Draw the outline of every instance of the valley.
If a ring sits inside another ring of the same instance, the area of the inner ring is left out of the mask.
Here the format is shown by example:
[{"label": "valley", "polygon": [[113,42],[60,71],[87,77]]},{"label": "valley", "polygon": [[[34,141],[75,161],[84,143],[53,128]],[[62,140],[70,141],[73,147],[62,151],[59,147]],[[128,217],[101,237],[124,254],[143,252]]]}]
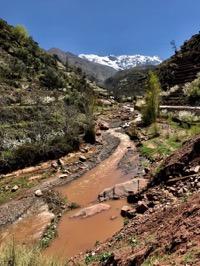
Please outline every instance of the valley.
[{"label": "valley", "polygon": [[21,25],[12,26],[0,19],[0,176],[0,266],[33,266],[98,265],[156,266],[181,265],[187,266],[200,265],[200,206],[200,106],[200,78],[199,74],[200,42],[200,33],[193,36],[180,47],[173,56],[163,62],[157,57],[135,55],[127,56],[99,56],[91,54],[83,54],[79,56],[54,48],[46,51],[39,46]]}]

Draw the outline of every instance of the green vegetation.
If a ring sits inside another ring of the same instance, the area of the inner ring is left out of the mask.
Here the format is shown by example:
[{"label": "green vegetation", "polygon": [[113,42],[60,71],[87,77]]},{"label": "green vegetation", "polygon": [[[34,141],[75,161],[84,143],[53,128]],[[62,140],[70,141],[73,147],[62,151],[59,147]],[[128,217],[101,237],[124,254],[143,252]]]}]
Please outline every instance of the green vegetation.
[{"label": "green vegetation", "polygon": [[140,244],[140,243],[138,238],[134,236],[135,237],[130,237],[128,240],[129,245],[130,245],[134,248],[139,246]]},{"label": "green vegetation", "polygon": [[7,245],[2,247],[0,253],[0,265],[5,266],[40,266],[38,265],[47,266],[64,266],[68,264],[66,263],[60,263],[59,261],[55,260],[46,257],[42,257],[40,249],[36,248],[27,248],[23,246],[18,246],[13,243],[11,243]]},{"label": "green vegetation", "polygon": [[78,148],[81,139],[85,136],[85,140],[92,143],[95,142],[94,124],[93,120],[94,100],[94,96],[93,89],[80,71],[75,71],[70,68],[65,66],[53,56],[51,56],[41,49],[35,41],[29,36],[27,31],[24,27],[19,25],[15,27],[10,26],[5,21],[0,20],[0,109],[0,173],[4,173],[27,166],[32,165],[45,160],[57,158]]},{"label": "green vegetation", "polygon": [[166,255],[161,256],[157,255],[153,255],[155,256],[152,256],[146,259],[145,262],[143,262],[141,266],[151,266],[158,265],[163,262],[166,262],[168,260],[168,256]]},{"label": "green vegetation", "polygon": [[142,96],[145,94],[145,87],[146,81],[148,78],[148,73],[150,69],[154,69],[156,67],[154,66],[146,66],[144,67],[136,67],[126,70],[122,71],[118,71],[116,74],[109,78],[105,81],[105,87],[109,89],[108,90],[112,91],[116,99],[120,100],[124,97],[133,97],[133,98],[139,95]]},{"label": "green vegetation", "polygon": [[156,74],[152,72],[149,72],[149,79],[147,87],[147,91],[145,97],[145,102],[146,102],[142,112],[143,114],[143,120],[144,124],[148,126],[149,125],[156,122],[156,120],[159,114],[160,95],[160,89],[161,91],[159,80]]},{"label": "green vegetation", "polygon": [[157,124],[157,128],[158,134],[155,134],[154,124],[149,127],[144,129],[145,133],[148,137],[148,141],[143,141],[141,146],[140,149],[141,154],[147,158],[152,161],[156,160],[160,160],[171,154],[176,150],[182,146],[182,143],[191,137],[200,133],[200,128],[199,124],[193,125],[192,124],[190,128],[184,128],[176,123],[170,120],[166,121],[165,119],[165,125],[167,125],[163,127],[163,124]]},{"label": "green vegetation", "polygon": [[[16,179],[14,179],[9,182],[9,187],[6,180],[2,180],[0,183],[1,188],[0,191],[0,204],[4,203],[9,199],[16,197],[20,192],[20,190],[30,188],[34,186],[36,184],[33,182],[28,182],[28,178],[25,176],[21,177]],[[19,188],[20,189],[14,192],[13,193],[12,189],[14,186],[18,186]]]},{"label": "green vegetation", "polygon": [[87,265],[92,263],[95,262],[100,262],[102,263],[107,261],[112,255],[112,253],[108,252],[104,252],[106,253],[96,254],[90,254],[86,255],[85,260],[85,262]]},{"label": "green vegetation", "polygon": [[200,73],[198,74],[196,79],[190,83],[187,83],[184,87],[184,92],[185,94],[188,98],[190,103],[199,102],[200,100]]},{"label": "green vegetation", "polygon": [[52,240],[56,237],[57,237],[57,233],[56,224],[58,223],[58,219],[56,217],[51,223],[46,230],[46,231],[43,236],[39,243],[39,245],[43,250],[43,248],[47,248],[50,244]]},{"label": "green vegetation", "polygon": [[[187,41],[184,42],[184,43],[177,52],[177,53],[167,60],[166,60],[158,66],[157,71],[161,84],[163,89],[166,90],[174,86],[175,85],[181,85],[191,81],[194,80],[197,74],[200,70],[200,48],[199,50],[200,44],[200,34],[198,33],[193,36]],[[181,99],[181,94],[180,97]]]},{"label": "green vegetation", "polygon": [[27,29],[22,25],[16,25],[13,29],[13,33],[19,41],[26,40],[29,36]]}]

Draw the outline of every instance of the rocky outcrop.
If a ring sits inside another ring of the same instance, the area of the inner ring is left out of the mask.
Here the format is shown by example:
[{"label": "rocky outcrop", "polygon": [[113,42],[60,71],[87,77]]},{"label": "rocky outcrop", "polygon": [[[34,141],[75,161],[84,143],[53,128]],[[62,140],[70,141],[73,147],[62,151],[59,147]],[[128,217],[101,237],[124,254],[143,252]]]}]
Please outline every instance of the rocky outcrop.
[{"label": "rocky outcrop", "polygon": [[99,213],[110,209],[110,205],[101,203],[99,204],[98,204],[88,207],[84,208],[80,210],[74,215],[70,218],[86,218],[94,215]]},{"label": "rocky outcrop", "polygon": [[143,179],[134,179],[123,183],[117,184],[114,186],[106,189],[100,193],[98,197],[99,201],[104,201],[112,199],[117,199],[126,197],[130,195],[130,194],[134,194],[139,192],[141,190],[146,186],[146,181]]}]

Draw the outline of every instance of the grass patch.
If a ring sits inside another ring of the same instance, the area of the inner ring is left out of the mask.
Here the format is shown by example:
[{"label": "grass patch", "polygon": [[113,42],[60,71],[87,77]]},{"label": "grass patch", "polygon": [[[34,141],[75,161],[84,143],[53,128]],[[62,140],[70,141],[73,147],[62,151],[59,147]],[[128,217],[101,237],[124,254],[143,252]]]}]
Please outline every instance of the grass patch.
[{"label": "grass patch", "polygon": [[[28,182],[27,178],[28,177],[24,176],[23,177],[15,179],[14,179],[10,182],[9,183],[9,187],[7,187],[6,183],[4,184],[0,183],[1,187],[0,196],[0,204],[2,204],[9,200],[9,199],[13,199],[15,197],[20,193],[22,189],[28,189],[34,186],[36,184],[33,182]],[[12,189],[16,184],[19,188],[17,191],[13,192],[11,191]],[[4,181],[6,181],[5,179]]]},{"label": "grass patch", "polygon": [[161,262],[165,262],[168,258],[168,256],[166,255],[161,256],[157,255],[153,255],[155,256],[152,256],[148,258],[143,262],[141,266],[149,266],[160,265]]},{"label": "grass patch", "polygon": [[95,255],[91,254],[86,255],[85,260],[86,265],[88,265],[94,262],[100,262],[102,263],[107,261],[112,255],[113,254],[109,252],[105,252],[100,254]]},{"label": "grass patch", "polygon": [[65,266],[68,264],[66,263],[62,263],[54,259],[47,257],[42,256],[40,249],[36,248],[27,248],[23,246],[19,246],[14,243],[10,243],[5,246],[3,246],[0,250],[0,265],[5,266],[9,266],[7,265],[14,266],[40,266],[38,265],[47,266]]}]

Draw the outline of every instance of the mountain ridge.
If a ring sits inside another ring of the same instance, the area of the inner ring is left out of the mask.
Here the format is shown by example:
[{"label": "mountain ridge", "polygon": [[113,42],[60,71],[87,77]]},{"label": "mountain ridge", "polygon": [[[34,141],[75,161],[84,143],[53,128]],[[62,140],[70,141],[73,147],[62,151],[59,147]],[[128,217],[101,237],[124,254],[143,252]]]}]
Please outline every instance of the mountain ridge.
[{"label": "mountain ridge", "polygon": [[124,55],[114,56],[116,55],[101,56],[93,54],[79,54],[79,57],[83,59],[85,59],[91,62],[100,64],[108,66],[113,68],[117,70],[117,71],[124,70],[139,66],[148,65],[157,65],[163,62],[162,61],[158,56],[148,56],[136,54],[137,55]]},{"label": "mountain ridge", "polygon": [[98,84],[103,84],[104,81],[108,78],[114,75],[117,71],[113,68],[100,64],[92,62],[86,59],[81,58],[78,56],[70,52],[65,52],[58,48],[52,48],[47,51],[47,52],[52,55],[57,55],[57,56],[61,62],[65,64],[67,63],[70,67],[79,68],[83,71],[86,76],[91,80],[95,80]]}]

